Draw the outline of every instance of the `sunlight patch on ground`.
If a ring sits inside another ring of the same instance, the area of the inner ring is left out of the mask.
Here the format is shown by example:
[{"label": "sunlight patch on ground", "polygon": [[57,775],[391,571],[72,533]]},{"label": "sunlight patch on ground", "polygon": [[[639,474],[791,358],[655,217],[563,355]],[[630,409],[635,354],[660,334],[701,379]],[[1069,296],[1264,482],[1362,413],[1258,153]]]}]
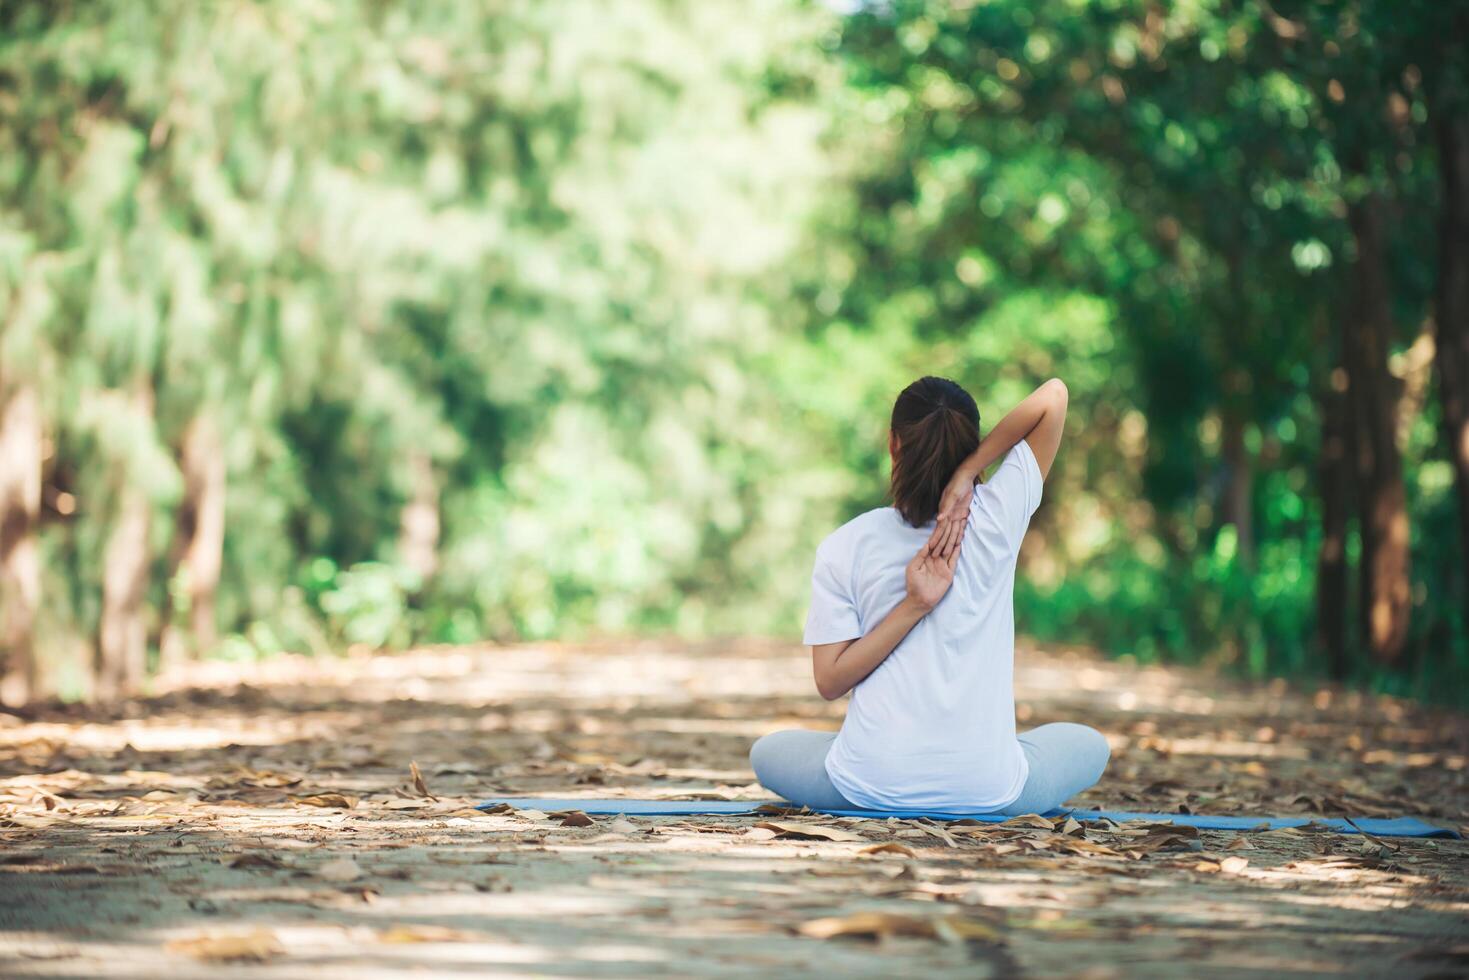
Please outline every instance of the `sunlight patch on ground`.
[{"label": "sunlight patch on ground", "polygon": [[1236,758],[1251,758],[1305,760],[1310,758],[1309,752],[1302,746],[1273,744],[1220,737],[1173,738],[1155,738],[1150,741],[1151,747],[1170,754]]}]

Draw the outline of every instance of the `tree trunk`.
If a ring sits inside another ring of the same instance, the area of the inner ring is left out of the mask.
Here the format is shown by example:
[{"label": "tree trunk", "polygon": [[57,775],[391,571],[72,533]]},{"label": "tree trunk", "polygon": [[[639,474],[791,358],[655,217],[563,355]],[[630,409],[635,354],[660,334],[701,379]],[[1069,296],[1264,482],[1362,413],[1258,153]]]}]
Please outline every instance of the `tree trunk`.
[{"label": "tree trunk", "polygon": [[[1245,429],[1252,392],[1252,378],[1247,368],[1236,366],[1226,370],[1222,375],[1223,391],[1221,416],[1222,438],[1221,452],[1226,470],[1221,505],[1222,519],[1235,527],[1239,567],[1252,574],[1255,568],[1255,544],[1253,520],[1253,482],[1252,461],[1245,443]],[[1250,292],[1245,262],[1246,250],[1242,238],[1226,250],[1227,278],[1230,285],[1229,303],[1234,307],[1235,332],[1243,335],[1245,344],[1250,344],[1254,321],[1249,301]],[[1224,363],[1232,363],[1231,351],[1223,350],[1219,352]]]},{"label": "tree trunk", "polygon": [[[131,477],[128,461],[115,463],[115,508],[112,525],[104,551],[102,603],[96,659],[96,697],[108,701],[140,688],[146,672],[147,636],[145,605],[150,560],[149,541],[151,506],[147,496]],[[151,392],[141,390],[132,396],[130,408],[152,418]]]},{"label": "tree trunk", "polygon": [[1459,520],[1460,557],[1469,584],[1469,117],[1439,110],[1435,127],[1442,192],[1439,235],[1439,267],[1435,301],[1435,358],[1439,377],[1446,446],[1455,472]]},{"label": "tree trunk", "polygon": [[1387,363],[1393,322],[1385,263],[1381,201],[1371,195],[1352,205],[1349,216],[1356,243],[1357,259],[1353,272],[1357,291],[1355,306],[1344,321],[1344,359],[1348,368],[1357,455],[1359,521],[1362,541],[1360,576],[1362,628],[1368,651],[1377,662],[1390,665],[1399,661],[1406,643],[1411,606],[1409,524],[1400,456],[1396,442],[1396,395]]},{"label": "tree trunk", "polygon": [[1330,379],[1319,397],[1323,431],[1318,474],[1321,498],[1321,540],[1316,579],[1316,644],[1326,659],[1332,679],[1345,680],[1349,664],[1347,645],[1346,612],[1348,601],[1348,571],[1346,551],[1352,469],[1347,448],[1348,400],[1346,371],[1333,368]]},{"label": "tree trunk", "polygon": [[1252,507],[1252,465],[1244,439],[1244,424],[1242,419],[1226,411],[1222,424],[1222,452],[1227,471],[1222,503],[1222,520],[1235,526],[1237,537],[1237,553],[1241,567],[1247,571],[1253,571],[1255,566],[1255,548]]},{"label": "tree trunk", "polygon": [[38,395],[33,387],[25,383],[7,390],[0,381],[0,703],[19,706],[35,694],[36,680],[34,625],[40,590],[40,572],[37,537],[41,494],[42,430]]},{"label": "tree trunk", "polygon": [[217,425],[209,414],[200,414],[186,427],[179,453],[179,463],[184,482],[184,494],[179,508],[176,533],[170,564],[170,582],[181,577],[188,602],[189,629],[187,637],[173,624],[171,611],[166,617],[160,644],[161,657],[166,664],[208,653],[217,643],[216,601],[221,572],[225,522],[226,465]]},{"label": "tree trunk", "polygon": [[402,511],[398,548],[399,562],[415,573],[421,587],[431,579],[437,568],[437,547],[440,530],[438,490],[430,458],[426,452],[416,452],[411,454],[408,462],[412,484],[412,495]]}]

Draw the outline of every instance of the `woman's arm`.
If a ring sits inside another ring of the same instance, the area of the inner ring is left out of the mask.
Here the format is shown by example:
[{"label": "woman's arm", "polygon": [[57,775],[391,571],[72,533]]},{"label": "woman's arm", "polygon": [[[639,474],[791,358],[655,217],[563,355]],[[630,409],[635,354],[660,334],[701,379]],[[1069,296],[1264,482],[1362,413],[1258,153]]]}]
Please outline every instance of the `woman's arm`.
[{"label": "woman's arm", "polygon": [[1068,391],[1061,379],[1053,378],[1042,384],[994,426],[972,454],[964,460],[956,470],[943,495],[930,545],[937,553],[945,557],[957,551],[962,538],[974,485],[984,470],[1003,457],[1022,439],[1026,441],[1035,457],[1043,479],[1048,476],[1060,445],[1068,403]]},{"label": "woman's arm", "polygon": [[957,550],[945,559],[934,554],[927,543],[909,564],[906,573],[907,596],[869,633],[859,639],[812,646],[813,669],[817,690],[825,700],[835,700],[848,692],[877,668],[922,618],[938,604],[951,585],[957,558]]}]

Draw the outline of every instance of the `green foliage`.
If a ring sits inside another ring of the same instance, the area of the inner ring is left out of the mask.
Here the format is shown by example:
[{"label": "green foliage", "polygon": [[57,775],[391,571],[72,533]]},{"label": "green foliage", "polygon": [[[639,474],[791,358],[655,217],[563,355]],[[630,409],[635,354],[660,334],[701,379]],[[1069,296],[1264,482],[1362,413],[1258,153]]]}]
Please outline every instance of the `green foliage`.
[{"label": "green foliage", "polygon": [[[7,4],[0,25],[0,357],[40,380],[48,412],[42,630],[57,683],[71,690],[98,626],[103,552],[123,489],[141,491],[151,511],[151,631],[188,617],[190,594],[174,553],[188,493],[182,434],[200,416],[217,423],[228,484],[218,612],[225,655],[652,630],[792,632],[801,620],[812,549],[829,528],[884,499],[886,415],[894,393],[918,374],[943,373],[971,387],[988,423],[1049,375],[1072,389],[1072,419],[1017,595],[1021,629],[1148,658],[1210,659],[1258,674],[1323,674],[1327,655],[1313,645],[1322,395],[1335,361],[1327,325],[1345,308],[1354,247],[1344,208],[1369,190],[1391,197],[1396,362],[1404,379],[1415,602],[1411,657],[1389,670],[1358,663],[1353,680],[1422,694],[1465,689],[1464,556],[1454,553],[1454,490],[1436,434],[1427,364],[1409,357],[1435,278],[1424,248],[1437,212],[1422,73],[1451,31],[1436,5],[1415,3],[1398,19],[1379,4],[1147,4],[1138,0],[867,3],[847,14],[801,2],[581,5],[564,0],[499,3],[36,3]],[[415,505],[437,515],[432,573],[412,567],[403,535]]]},{"label": "green foliage", "polygon": [[[1040,526],[1046,548],[1017,592],[1020,623],[1041,635],[1092,642],[1143,658],[1210,659],[1256,674],[1325,674],[1334,658],[1314,641],[1319,522],[1320,398],[1335,365],[1333,322],[1354,316],[1353,239],[1344,217],[1350,204],[1371,193],[1393,200],[1394,231],[1389,243],[1401,412],[1418,437],[1404,444],[1407,481],[1443,466],[1433,423],[1416,418],[1429,389],[1428,364],[1411,357],[1435,273],[1422,243],[1433,240],[1439,205],[1427,128],[1429,84],[1467,57],[1443,5],[1415,6],[1398,17],[1381,4],[1179,5],[991,0],[978,5],[904,0],[863,6],[846,24],[841,45],[851,85],[865,95],[868,119],[891,121],[892,153],[874,157],[862,178],[851,228],[867,270],[842,297],[846,317],[881,329],[900,307],[904,328],[920,336],[966,334],[975,352],[1032,382],[1059,373],[1074,392],[1073,420]],[[1387,666],[1349,655],[1353,679],[1426,696],[1452,696],[1464,668],[1464,572],[1448,480],[1437,480],[1437,497],[1409,500],[1415,546],[1414,635],[1406,662]],[[1051,335],[1072,348],[1054,360],[1036,353]],[[1096,315],[1066,316],[1060,298]],[[1026,332],[1005,329],[1011,316],[1030,325]]]}]

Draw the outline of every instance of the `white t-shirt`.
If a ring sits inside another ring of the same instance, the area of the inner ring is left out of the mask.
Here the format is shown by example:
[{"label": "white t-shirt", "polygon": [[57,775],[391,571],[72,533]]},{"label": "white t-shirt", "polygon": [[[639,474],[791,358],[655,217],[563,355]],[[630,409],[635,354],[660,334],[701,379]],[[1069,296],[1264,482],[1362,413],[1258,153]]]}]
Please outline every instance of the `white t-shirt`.
[{"label": "white t-shirt", "polygon": [[[975,487],[953,584],[939,604],[921,620],[876,669],[854,688],[843,726],[828,755],[825,767],[836,789],[862,808],[982,812],[1002,809],[1020,796],[1029,768],[1016,738],[1013,687],[1014,634],[1012,597],[1016,559],[1024,534],[1041,498],[1043,478],[1030,447],[1022,440],[1007,456],[991,480]],[[866,512],[833,532],[818,549],[804,642],[815,645],[859,638],[871,631],[906,596],[905,568],[933,531],[933,522],[915,529],[891,507]]]}]

